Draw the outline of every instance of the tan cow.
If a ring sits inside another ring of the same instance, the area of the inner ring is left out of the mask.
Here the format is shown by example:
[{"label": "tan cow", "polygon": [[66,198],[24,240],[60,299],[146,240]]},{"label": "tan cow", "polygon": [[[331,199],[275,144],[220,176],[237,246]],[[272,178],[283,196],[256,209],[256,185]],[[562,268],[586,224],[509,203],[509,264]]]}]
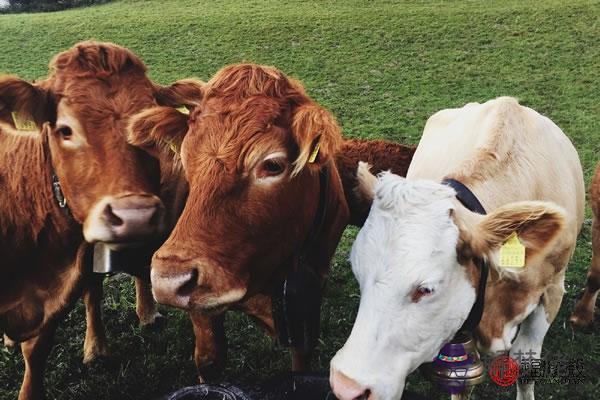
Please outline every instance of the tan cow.
[{"label": "tan cow", "polygon": [[[440,111],[429,119],[405,179],[386,172],[376,179],[364,166],[359,167],[359,181],[363,192],[374,201],[370,213],[353,246],[351,257],[352,267],[360,285],[361,295],[359,310],[350,337],[331,362],[331,385],[338,399],[400,400],[407,375],[423,363],[432,361],[442,346],[454,336],[466,320],[475,302],[481,273],[477,259],[487,259],[491,269],[485,292],[483,316],[475,332],[478,347],[485,352],[508,352],[522,363],[525,354],[540,359],[543,339],[558,311],[564,291],[565,269],[574,250],[584,214],[584,190],[582,170],[577,153],[570,141],[552,121],[511,98],[504,97],[481,104],[473,103],[460,108]],[[457,199],[469,197],[464,189],[459,198],[453,187],[440,183],[445,179],[453,179],[463,184],[479,201],[488,214],[482,215],[469,210]],[[500,258],[500,249],[514,233],[524,248],[524,260]],[[519,382],[517,398],[533,399],[533,382]]]},{"label": "tan cow", "polygon": [[598,165],[591,183],[589,194],[590,203],[593,214],[592,227],[592,258],[590,268],[587,277],[585,292],[575,307],[574,311],[569,320],[577,327],[589,327],[593,322],[595,305],[598,294],[600,291],[600,163]]},{"label": "tan cow", "polygon": [[[301,85],[274,68],[250,64],[224,67],[206,84],[201,104],[188,116],[168,107],[158,107],[142,113],[133,119],[129,141],[155,155],[180,148],[182,165],[190,187],[190,194],[182,214],[168,240],[153,257],[153,288],[157,301],[190,310],[196,338],[195,360],[203,376],[224,363],[224,337],[222,312],[230,307],[240,309],[262,321],[269,332],[275,333],[271,312],[271,292],[275,283],[297,264],[298,253],[312,232],[321,193],[320,175],[328,180],[325,207],[325,220],[315,243],[306,256],[312,269],[323,280],[327,275],[329,262],[348,219],[347,198],[353,207],[352,222],[361,223],[369,208],[350,190],[344,193],[337,168],[343,173],[342,182],[355,187],[354,168],[360,156],[372,161],[379,168],[392,169],[401,174],[405,173],[413,153],[413,148],[385,142],[342,141],[339,129],[332,116],[306,95]],[[293,369],[305,369],[309,356],[294,350]]]},{"label": "tan cow", "polygon": [[[109,43],[82,42],[52,58],[48,79],[33,84],[9,75],[0,78],[0,205],[0,331],[20,342],[25,362],[25,374],[19,399],[43,399],[43,374],[46,358],[52,346],[54,331],[61,318],[81,295],[91,272],[85,243],[104,242],[116,247],[147,242],[158,238],[164,226],[164,208],[157,195],[158,164],[146,153],[126,143],[126,128],[130,116],[146,108],[162,103],[172,105],[186,103],[180,98],[198,87],[195,83],[181,83],[168,87],[155,86],[146,76],[146,68],[138,57],[128,50]],[[86,358],[104,348],[97,337],[86,337]],[[140,310],[141,321],[155,312],[151,301],[147,308]]]}]

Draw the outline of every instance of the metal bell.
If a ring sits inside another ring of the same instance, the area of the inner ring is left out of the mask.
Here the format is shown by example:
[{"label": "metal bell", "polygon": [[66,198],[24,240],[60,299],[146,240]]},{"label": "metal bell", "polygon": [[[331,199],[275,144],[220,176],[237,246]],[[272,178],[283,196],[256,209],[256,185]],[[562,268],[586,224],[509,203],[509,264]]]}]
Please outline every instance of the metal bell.
[{"label": "metal bell", "polygon": [[107,245],[103,243],[95,243],[93,251],[93,273],[110,274],[121,272],[127,273],[131,275],[137,276],[146,268],[150,265],[150,261],[152,254],[151,248],[147,247],[135,247],[125,248],[117,251],[112,249]]},{"label": "metal bell", "polygon": [[433,362],[424,364],[420,367],[420,371],[430,380],[434,382],[443,390],[447,392],[451,395],[451,399],[468,399],[474,386],[485,380],[485,369],[477,351],[475,344],[471,335],[467,333],[458,333],[450,342],[444,345],[436,357]]}]

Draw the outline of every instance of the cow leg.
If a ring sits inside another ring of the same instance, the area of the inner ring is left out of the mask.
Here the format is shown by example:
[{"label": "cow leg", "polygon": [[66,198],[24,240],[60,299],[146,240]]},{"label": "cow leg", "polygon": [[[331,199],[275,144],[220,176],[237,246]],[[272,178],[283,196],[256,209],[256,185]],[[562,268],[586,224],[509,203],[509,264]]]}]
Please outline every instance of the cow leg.
[{"label": "cow leg", "polygon": [[310,368],[310,363],[314,348],[308,351],[304,351],[294,347],[291,349],[292,355],[292,372],[307,372]]},{"label": "cow leg", "polygon": [[136,311],[141,325],[145,326],[153,324],[163,317],[158,311],[156,303],[154,300],[152,293],[150,280],[146,277],[135,277],[136,295]]},{"label": "cow leg", "polygon": [[[516,359],[521,364],[523,369],[529,363],[531,359],[541,359],[541,353],[544,337],[550,326],[545,305],[541,302],[533,311],[522,323],[518,334],[510,350],[510,356]],[[534,382],[523,383],[519,381],[517,384],[517,400],[534,400]],[[554,315],[550,319],[552,322]],[[558,302],[560,305],[560,297]]]},{"label": "cow leg", "polygon": [[14,341],[4,334],[3,336],[3,340],[5,347],[9,348],[13,348],[16,346],[17,342]]},{"label": "cow leg", "polygon": [[195,337],[195,347],[194,356],[199,375],[199,379],[202,383],[215,377],[221,372],[225,365],[226,361],[227,342],[224,327],[224,314],[216,316],[210,316],[194,312],[190,312],[190,316],[193,326]]},{"label": "cow leg", "polygon": [[[242,306],[241,309],[250,315],[256,320],[259,321],[270,336],[275,337],[276,333],[272,312],[271,298],[269,296],[257,295],[246,301]],[[307,352],[300,349],[292,347],[291,351],[292,355],[292,372],[304,372],[309,370],[311,358],[313,353],[313,349]]]},{"label": "cow leg", "polygon": [[592,324],[594,317],[594,310],[597,297],[600,291],[600,220],[595,217],[592,226],[592,259],[590,268],[587,277],[586,287],[583,295],[576,305],[573,313],[570,318],[570,322],[576,327],[583,328]]},{"label": "cow leg", "polygon": [[108,356],[109,352],[104,326],[102,320],[101,304],[103,296],[103,275],[94,274],[88,281],[84,289],[83,298],[86,308],[86,333],[84,343],[84,354],[83,363],[89,363],[100,356]]},{"label": "cow leg", "polygon": [[36,400],[44,398],[43,377],[47,359],[53,345],[54,335],[56,328],[55,324],[48,324],[40,333],[40,335],[21,343],[21,349],[25,363],[25,373],[21,389],[19,393],[18,400]]}]

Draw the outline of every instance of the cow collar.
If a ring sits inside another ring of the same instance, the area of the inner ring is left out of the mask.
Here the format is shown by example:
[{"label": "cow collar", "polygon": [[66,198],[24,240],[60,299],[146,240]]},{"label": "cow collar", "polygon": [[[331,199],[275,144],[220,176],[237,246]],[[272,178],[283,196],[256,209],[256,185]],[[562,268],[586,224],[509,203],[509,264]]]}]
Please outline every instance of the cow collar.
[{"label": "cow collar", "polygon": [[276,333],[281,344],[285,346],[292,346],[306,352],[312,350],[317,345],[320,327],[320,311],[323,282],[316,272],[315,266],[310,263],[309,256],[317,244],[326,220],[326,212],[329,196],[330,167],[324,164],[319,173],[319,201],[312,226],[300,250],[292,259],[292,267],[281,281],[277,281],[273,288],[272,297],[273,316]]},{"label": "cow collar", "polygon": [[68,219],[72,221],[74,220],[73,214],[68,206],[67,201],[65,197],[58,177],[54,168],[51,151],[50,150],[48,133],[46,136],[43,140],[44,144],[44,149],[48,157],[50,171],[51,181],[51,188],[53,195],[55,201],[58,206],[63,212]]},{"label": "cow collar", "polygon": [[[486,286],[489,269],[487,261],[480,257],[474,259],[475,264],[479,269],[481,274],[477,294],[476,300],[467,318],[458,332],[473,332],[479,324],[483,314]],[[459,181],[449,178],[445,178],[441,183],[452,187],[456,192],[456,197],[458,201],[470,211],[485,215],[486,211],[480,202],[470,189]]]}]

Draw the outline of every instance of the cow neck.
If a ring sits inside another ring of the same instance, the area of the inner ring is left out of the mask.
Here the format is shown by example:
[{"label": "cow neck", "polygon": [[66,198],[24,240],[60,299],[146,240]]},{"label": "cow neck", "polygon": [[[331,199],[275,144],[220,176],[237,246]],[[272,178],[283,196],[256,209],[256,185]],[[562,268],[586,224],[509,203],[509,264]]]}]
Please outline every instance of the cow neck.
[{"label": "cow neck", "polygon": [[319,332],[321,299],[323,283],[310,261],[310,255],[319,241],[326,219],[326,213],[329,197],[330,166],[326,164],[319,170],[319,199],[315,217],[301,248],[291,259],[292,268],[287,269],[283,279],[277,279],[272,289],[272,312],[276,333],[282,345],[295,347],[307,351],[312,350],[317,343]]},{"label": "cow neck", "polygon": [[60,182],[58,177],[54,168],[51,150],[49,144],[49,137],[47,132],[45,132],[43,140],[44,152],[47,156],[49,169],[50,169],[51,187],[52,194],[57,206],[61,209],[62,212],[69,222],[74,222],[75,220],[71,211],[68,206],[67,201],[62,190]]},{"label": "cow neck", "polygon": [[[473,332],[480,323],[484,309],[485,294],[487,279],[489,271],[489,266],[486,260],[481,257],[475,257],[473,260],[476,266],[480,271],[480,278],[475,302],[467,318],[458,332]],[[486,213],[485,209],[471,190],[466,186],[455,179],[447,178],[442,180],[442,184],[452,187],[456,192],[456,197],[459,202],[470,211],[480,214],[485,215]]]},{"label": "cow neck", "polygon": [[307,257],[312,251],[319,237],[324,225],[326,217],[326,209],[328,201],[329,189],[329,167],[326,163],[319,172],[319,200],[318,205],[313,223],[307,237],[304,242],[302,247],[300,250],[298,258],[298,265],[307,264]]}]

